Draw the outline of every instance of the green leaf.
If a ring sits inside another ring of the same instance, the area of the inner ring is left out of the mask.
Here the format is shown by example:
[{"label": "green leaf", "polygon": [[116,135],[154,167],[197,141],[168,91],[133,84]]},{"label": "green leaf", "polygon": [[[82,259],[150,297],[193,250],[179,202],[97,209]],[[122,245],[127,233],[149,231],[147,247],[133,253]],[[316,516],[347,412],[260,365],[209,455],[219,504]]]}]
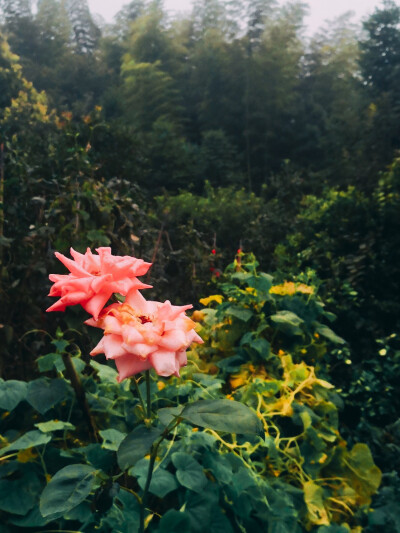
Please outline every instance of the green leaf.
[{"label": "green leaf", "polygon": [[31,476],[27,475],[19,479],[11,480],[4,479],[0,480],[0,510],[19,515],[26,515],[34,506],[37,500],[37,495],[40,490],[40,484],[38,479],[35,475]]},{"label": "green leaf", "polygon": [[245,405],[239,402],[228,400],[200,400],[186,406],[180,415],[184,419],[195,425],[220,431],[239,434],[250,434],[263,435],[263,427],[261,421],[257,416],[255,412]]},{"label": "green leaf", "polygon": [[117,455],[118,464],[122,470],[126,470],[128,468],[133,466],[136,462],[147,454],[153,443],[162,433],[162,429],[154,428],[147,428],[144,426],[139,426],[133,430],[130,434],[127,435],[118,448]]},{"label": "green leaf", "polygon": [[166,512],[161,519],[157,533],[191,533],[190,520],[190,516],[186,513],[171,509]]},{"label": "green leaf", "polygon": [[57,353],[50,353],[43,356],[38,357],[36,360],[40,372],[45,372],[53,370],[54,367],[58,371],[63,371],[65,368],[62,358],[61,354]]},{"label": "green leaf", "polygon": [[20,402],[26,398],[28,384],[26,382],[14,380],[10,380],[6,381],[0,380],[0,408],[8,411],[12,411]]},{"label": "green leaf", "polygon": [[56,473],[44,490],[40,498],[40,510],[43,516],[53,519],[59,518],[85,500],[92,490],[96,482],[95,473],[97,472],[92,466],[76,464],[64,467]]},{"label": "green leaf", "polygon": [[325,498],[323,488],[318,485],[312,481],[308,481],[303,485],[304,495],[304,499],[307,506],[308,512],[308,517],[310,521],[313,525],[329,525],[330,522],[327,511],[324,505],[324,500]]},{"label": "green leaf", "polygon": [[248,346],[252,350],[254,350],[262,359],[267,359],[270,354],[270,343],[265,339],[261,337],[257,337],[253,332],[247,332],[242,338],[240,342],[240,346]]},{"label": "green leaf", "polygon": [[[160,498],[164,498],[168,494],[179,487],[176,479],[174,475],[161,467],[154,470],[149,488],[149,492]],[[146,458],[139,460],[133,468],[129,470],[129,475],[134,475],[138,480],[139,486],[144,490],[148,474],[149,460]]]},{"label": "green leaf", "polygon": [[165,426],[168,426],[175,418],[179,416],[183,409],[183,407],[181,406],[175,406],[177,407],[172,407],[162,408],[158,410],[158,414],[160,422]]},{"label": "green leaf", "polygon": [[343,462],[348,468],[346,475],[350,480],[352,485],[357,486],[358,495],[361,503],[369,504],[371,500],[371,495],[375,493],[379,487],[382,478],[382,474],[379,468],[374,463],[370,449],[366,444],[360,443],[356,443],[350,452],[344,454],[343,458]]},{"label": "green leaf", "polygon": [[238,319],[242,321],[247,322],[253,316],[253,312],[249,309],[244,308],[236,306],[229,306],[226,310],[226,314],[233,316]]},{"label": "green leaf", "polygon": [[110,429],[102,430],[99,433],[103,440],[102,447],[113,451],[117,451],[121,443],[126,436],[126,433],[121,432],[113,428]]},{"label": "green leaf", "polygon": [[7,520],[11,523],[16,526],[24,528],[39,528],[47,524],[49,520],[44,518],[41,514],[38,506],[36,504],[29,513],[22,517],[12,517]]},{"label": "green leaf", "polygon": [[318,324],[315,330],[316,332],[326,338],[332,342],[336,344],[345,344],[346,341],[342,338],[334,333],[328,326],[322,324]]},{"label": "green leaf", "polygon": [[277,329],[289,335],[298,335],[302,333],[300,326],[304,321],[294,313],[286,310],[282,310],[275,314],[270,316],[271,321],[276,325]]},{"label": "green leaf", "polygon": [[67,422],[56,420],[51,420],[49,421],[35,424],[35,428],[36,426],[41,432],[45,433],[62,430],[75,430],[75,426],[69,422]]},{"label": "green leaf", "polygon": [[115,369],[105,364],[101,364],[96,361],[92,359],[90,362],[90,366],[92,366],[97,372],[99,377],[102,382],[110,382],[113,384],[117,383],[117,379],[118,373]]},{"label": "green leaf", "polygon": [[182,452],[175,452],[171,458],[173,463],[177,470],[176,477],[181,485],[195,492],[201,492],[207,483],[207,479],[201,466],[193,457],[186,453]]},{"label": "green leaf", "polygon": [[66,399],[68,395],[68,388],[66,382],[61,379],[57,379],[39,378],[39,379],[29,382],[28,387],[27,400],[33,408],[37,410],[41,414],[45,414],[46,412],[57,404]]},{"label": "green leaf", "polygon": [[46,444],[51,440],[51,435],[47,435],[37,430],[32,431],[28,432],[7,446],[0,450],[0,455],[3,455],[11,451],[15,451],[24,450],[32,447],[41,445]]}]

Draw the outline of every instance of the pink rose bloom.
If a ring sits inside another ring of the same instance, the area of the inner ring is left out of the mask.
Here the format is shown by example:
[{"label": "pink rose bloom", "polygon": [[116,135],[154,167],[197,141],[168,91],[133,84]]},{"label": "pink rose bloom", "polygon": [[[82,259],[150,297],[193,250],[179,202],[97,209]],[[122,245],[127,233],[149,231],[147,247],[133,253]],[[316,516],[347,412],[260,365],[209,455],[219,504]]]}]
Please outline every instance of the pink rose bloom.
[{"label": "pink rose bloom", "polygon": [[187,364],[186,350],[192,342],[203,342],[194,330],[196,323],[184,314],[192,305],[180,306],[174,306],[168,301],[164,302],[146,301],[138,290],[133,290],[127,296],[125,303],[121,304],[113,304],[104,309],[98,320],[90,319],[86,321],[87,324],[104,329],[104,335],[96,347],[91,351],[90,355],[105,354],[107,359],[114,359],[119,373],[119,381],[143,371],[154,368],[158,375],[162,376],[179,375],[179,369]]},{"label": "pink rose bloom", "polygon": [[146,274],[152,264],[130,256],[115,256],[111,254],[111,248],[105,247],[96,248],[98,255],[93,255],[89,247],[84,255],[71,248],[70,252],[73,260],[55,251],[56,256],[71,272],[67,275],[50,274],[49,279],[55,283],[51,288],[49,296],[61,296],[59,300],[46,310],[49,311],[64,311],[67,306],[79,304],[97,320],[100,312],[113,293],[125,295],[132,289],[143,289],[152,287],[139,281],[136,277]]}]

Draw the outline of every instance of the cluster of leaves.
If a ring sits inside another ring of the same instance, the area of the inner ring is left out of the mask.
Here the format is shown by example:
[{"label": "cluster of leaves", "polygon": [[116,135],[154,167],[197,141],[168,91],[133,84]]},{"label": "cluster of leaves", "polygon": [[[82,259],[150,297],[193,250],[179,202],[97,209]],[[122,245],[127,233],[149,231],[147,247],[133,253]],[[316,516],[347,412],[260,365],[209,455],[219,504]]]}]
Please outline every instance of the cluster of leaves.
[{"label": "cluster of leaves", "polygon": [[[132,381],[117,384],[115,369],[93,360],[86,364],[75,344],[59,330],[52,343],[53,351],[37,359],[39,370],[46,375],[28,383],[14,380],[0,382],[1,434],[0,463],[0,511],[4,531],[18,531],[27,528],[50,528],[127,532],[138,531],[140,510],[138,501],[146,484],[150,448],[155,442],[158,448],[154,474],[149,487],[147,530],[160,533],[212,531],[238,532],[261,530],[272,532],[300,532],[312,529],[321,533],[358,533],[365,516],[357,508],[367,510],[373,493],[377,490],[381,476],[366,445],[357,443],[350,451],[339,432],[338,413],[341,401],[332,385],[318,376],[318,363],[332,347],[345,343],[328,327],[332,317],[315,294],[315,288],[303,283],[272,284],[272,276],[255,271],[257,264],[252,256],[239,255],[224,277],[220,293],[202,300],[206,308],[193,314],[206,343],[189,352],[189,362],[181,378],[153,379],[151,383],[152,407],[158,410],[157,423],[151,427],[146,426],[146,413]],[[92,423],[88,426],[81,397],[76,396],[69,369],[70,363],[84,390]],[[139,392],[144,393],[145,383],[138,383]],[[87,432],[91,424],[94,434]]]}]

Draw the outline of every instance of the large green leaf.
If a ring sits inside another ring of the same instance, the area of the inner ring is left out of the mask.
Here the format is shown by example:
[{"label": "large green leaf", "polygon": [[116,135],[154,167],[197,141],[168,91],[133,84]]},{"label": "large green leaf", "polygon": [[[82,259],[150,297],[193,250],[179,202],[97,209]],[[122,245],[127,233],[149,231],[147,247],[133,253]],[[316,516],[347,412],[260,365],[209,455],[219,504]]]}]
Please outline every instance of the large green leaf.
[{"label": "large green leaf", "polygon": [[28,432],[7,446],[0,450],[0,455],[3,455],[12,451],[24,450],[32,447],[41,445],[46,444],[51,440],[51,435],[45,434],[38,430],[34,430],[29,432]]},{"label": "large green leaf", "polygon": [[49,520],[43,517],[40,512],[38,505],[35,505],[29,513],[23,516],[16,517],[12,517],[8,519],[10,523],[16,526],[23,528],[36,528],[35,531],[42,531],[42,529],[36,529],[48,524]]},{"label": "large green leaf", "polygon": [[239,402],[220,399],[222,400],[201,400],[187,405],[179,416],[193,424],[202,427],[209,428],[214,430],[239,434],[252,434],[261,435],[263,432],[263,427],[261,421],[257,416],[255,412],[245,405]]},{"label": "large green leaf", "polygon": [[5,381],[1,379],[0,382],[0,408],[8,411],[12,411],[20,402],[26,398],[28,384],[22,381],[12,380]]},{"label": "large green leaf", "polygon": [[121,470],[125,470],[128,468],[133,466],[139,459],[143,458],[150,449],[152,444],[162,433],[162,429],[154,428],[147,428],[144,426],[139,426],[132,431],[131,433],[127,435],[120,445],[117,452],[117,459]]},{"label": "large green leaf", "polygon": [[300,326],[303,324],[303,320],[299,316],[292,312],[286,310],[282,310],[275,314],[270,316],[271,321],[274,323],[277,329],[288,335],[298,335],[302,333]]},{"label": "large green leaf", "polygon": [[88,465],[75,464],[64,467],[56,473],[44,490],[40,498],[40,510],[43,516],[52,519],[59,518],[85,500],[95,486],[96,480],[95,475],[97,471],[92,467]]},{"label": "large green leaf", "polygon": [[34,506],[37,500],[37,496],[40,491],[40,483],[35,474],[27,474],[21,478],[12,480],[4,479],[0,480],[0,510],[22,516],[27,514]]},{"label": "large green leaf", "polygon": [[44,414],[54,406],[67,398],[68,394],[68,387],[65,381],[61,379],[57,379],[39,378],[39,379],[29,382],[28,387],[27,400],[39,413]]},{"label": "large green leaf", "polygon": [[176,477],[181,485],[195,492],[201,492],[207,483],[207,479],[201,466],[193,457],[186,453],[182,452],[177,452],[172,455],[172,461],[177,470],[176,473]]}]

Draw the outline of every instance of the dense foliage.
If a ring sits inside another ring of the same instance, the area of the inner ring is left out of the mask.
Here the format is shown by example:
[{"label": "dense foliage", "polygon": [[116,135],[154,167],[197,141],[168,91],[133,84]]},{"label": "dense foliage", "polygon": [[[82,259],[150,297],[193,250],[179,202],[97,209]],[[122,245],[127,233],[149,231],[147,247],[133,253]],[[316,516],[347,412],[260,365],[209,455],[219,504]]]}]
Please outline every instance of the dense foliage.
[{"label": "dense foliage", "polygon": [[[272,276],[257,272],[254,258],[240,255],[223,278],[222,293],[201,300],[207,307],[193,313],[193,318],[200,321],[198,330],[207,342],[190,353],[188,366],[181,378],[153,380],[151,390],[159,411],[157,426],[147,430],[141,422],[145,414],[130,382],[116,383],[116,372],[112,367],[93,361],[85,363],[76,344],[59,330],[51,343],[54,351],[38,358],[37,364],[43,376],[29,382],[10,380],[0,382],[0,407],[2,411],[2,479],[0,483],[2,522],[14,531],[29,527],[95,528],[100,531],[136,531],[140,520],[136,493],[144,488],[148,464],[145,455],[153,441],[182,409],[182,402],[205,400],[221,409],[204,415],[182,411],[183,420],[159,448],[155,472],[150,485],[151,501],[147,504],[151,511],[146,520],[151,531],[244,531],[264,529],[270,531],[357,531],[360,523],[371,520],[359,510],[367,509],[382,476],[365,444],[356,444],[349,450],[338,430],[339,410],[343,405],[332,384],[320,378],[316,367],[331,350],[345,342],[327,325],[332,319],[315,293],[315,288],[302,283],[273,284]],[[75,372],[80,374],[90,412],[90,426],[80,398],[76,403],[69,368],[71,361]],[[251,436],[253,421],[238,409],[243,404],[251,406],[263,424],[262,436]],[[226,399],[238,412],[227,417],[224,413]],[[91,442],[87,427],[93,427],[95,441]],[[144,382],[138,386],[144,394]]]}]

